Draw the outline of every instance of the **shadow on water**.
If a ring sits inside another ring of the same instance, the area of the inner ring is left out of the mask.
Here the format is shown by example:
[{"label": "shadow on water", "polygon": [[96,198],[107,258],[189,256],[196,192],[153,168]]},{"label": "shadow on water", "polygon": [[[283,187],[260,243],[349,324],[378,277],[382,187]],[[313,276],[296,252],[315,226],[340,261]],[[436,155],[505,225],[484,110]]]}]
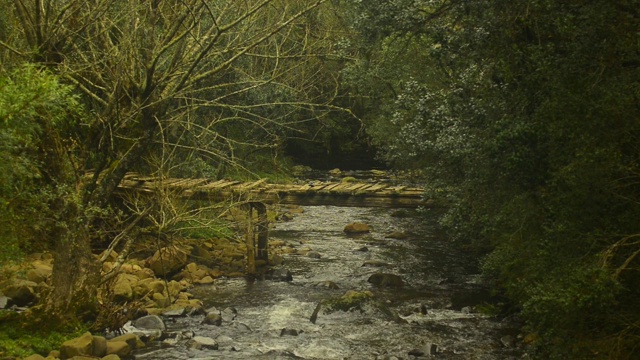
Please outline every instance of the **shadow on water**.
[{"label": "shadow on water", "polygon": [[[319,207],[309,207],[292,221],[278,224],[270,231],[270,238],[281,240],[301,254],[311,250],[315,255],[286,255],[284,267],[293,273],[293,282],[249,281],[242,279],[220,279],[213,285],[193,288],[191,292],[210,306],[237,308],[237,316],[219,326],[201,324],[202,317],[179,318],[169,325],[171,331],[188,331],[217,339],[219,350],[195,350],[177,347],[165,349],[153,346],[136,354],[138,359],[407,359],[436,350],[439,359],[515,359],[521,356],[517,348],[503,344],[500,339],[515,330],[509,325],[474,311],[474,307],[490,299],[489,291],[479,283],[478,259],[459,251],[438,232],[434,219],[394,217],[392,209]],[[348,290],[373,292],[376,307],[344,312],[320,313],[315,324],[308,320],[319,302],[340,297]],[[374,287],[367,280],[373,273],[399,274],[406,286],[391,289]],[[372,229],[370,233],[353,237],[346,236],[342,230],[348,222],[368,223]],[[398,315],[399,321],[393,321],[378,311],[382,307]],[[283,329],[295,330],[296,335],[281,335]],[[401,239],[386,237],[393,232],[402,234]],[[336,285],[338,289],[326,286],[329,282]]]}]

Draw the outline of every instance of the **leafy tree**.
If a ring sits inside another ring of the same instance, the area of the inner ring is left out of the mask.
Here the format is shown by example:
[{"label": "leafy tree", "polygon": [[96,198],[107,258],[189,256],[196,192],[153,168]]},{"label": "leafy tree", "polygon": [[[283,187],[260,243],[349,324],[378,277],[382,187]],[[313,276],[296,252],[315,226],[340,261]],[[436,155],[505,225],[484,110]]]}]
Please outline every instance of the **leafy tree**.
[{"label": "leafy tree", "polygon": [[[0,238],[3,244],[2,260],[15,259],[26,251],[33,251],[47,249],[46,234],[54,226],[54,220],[57,216],[48,206],[65,188],[50,181],[58,176],[50,171],[55,167],[65,168],[69,166],[65,154],[58,153],[66,140],[64,132],[76,126],[81,118],[81,107],[76,96],[72,94],[72,87],[62,85],[55,76],[32,65],[26,65],[0,77],[0,173],[2,177],[0,184],[0,198],[2,202],[1,229]],[[57,162],[56,166],[52,164],[44,165],[53,161]]]},{"label": "leafy tree", "polygon": [[[369,116],[369,132],[387,149],[386,157],[400,166],[422,168],[430,181],[429,196],[445,197],[452,206],[442,220],[455,238],[491,251],[485,265],[486,275],[520,307],[532,330],[542,335],[541,358],[580,358],[596,356],[626,358],[637,356],[638,333],[637,272],[640,268],[638,233],[638,158],[640,59],[637,35],[640,18],[638,1],[550,1],[516,2],[501,0],[478,2],[444,1],[400,1],[356,2],[354,10],[357,28],[362,34],[362,41],[375,45],[369,57],[353,78],[370,79],[366,84],[385,83],[390,89],[379,101],[380,116]],[[403,61],[409,69],[396,76],[393,65]]]},{"label": "leafy tree", "polygon": [[137,170],[154,175],[219,173],[223,163],[239,167],[255,148],[269,148],[269,143],[278,140],[282,130],[294,128],[299,120],[322,117],[322,107],[332,101],[314,86],[321,79],[303,74],[310,69],[323,69],[317,58],[329,49],[325,38],[312,36],[322,33],[322,26],[316,20],[324,0],[294,1],[281,0],[229,1],[145,1],[15,0],[3,2],[6,15],[0,33],[0,56],[5,70],[27,62],[37,63],[74,88],[87,113],[86,121],[74,126],[54,128],[60,135],[57,143],[46,145],[48,160],[39,164],[47,182],[60,189],[46,207],[57,214],[58,231],[47,230],[54,252],[53,289],[46,303],[45,312],[64,319],[94,313],[96,286],[99,282],[99,265],[91,257],[92,247],[103,247],[126,238],[127,242],[136,238],[135,224],[158,208],[130,206],[127,213],[112,207],[113,193],[128,171]]}]

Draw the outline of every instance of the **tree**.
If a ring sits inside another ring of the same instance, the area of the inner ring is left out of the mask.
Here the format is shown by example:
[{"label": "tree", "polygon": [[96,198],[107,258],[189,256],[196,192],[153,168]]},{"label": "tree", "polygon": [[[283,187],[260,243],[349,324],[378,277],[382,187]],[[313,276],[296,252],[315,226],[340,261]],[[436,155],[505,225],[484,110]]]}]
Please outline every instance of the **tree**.
[{"label": "tree", "polygon": [[[128,170],[143,170],[157,176],[180,167],[178,159],[199,159],[215,169],[222,163],[240,164],[236,153],[250,147],[266,147],[278,134],[279,127],[292,127],[299,119],[322,116],[321,105],[330,104],[331,98],[312,91],[317,78],[294,76],[306,61],[312,61],[329,47],[325,39],[311,36],[310,25],[325,0],[301,1],[271,0],[251,1],[211,0],[164,1],[64,0],[4,1],[12,9],[0,42],[4,68],[29,61],[47,69],[77,90],[88,115],[78,126],[60,131],[61,144],[52,158],[64,161],[70,167],[52,169],[57,162],[41,163],[42,172],[50,175],[48,183],[65,190],[49,205],[56,209],[65,231],[49,233],[55,248],[53,289],[47,303],[47,312],[63,317],[67,314],[77,315],[93,305],[99,268],[91,256],[92,246],[107,244],[115,238],[132,236],[130,223],[138,221],[145,210],[123,217],[111,205],[114,192]],[[90,169],[90,179],[84,175]]]},{"label": "tree", "polygon": [[[632,358],[637,355],[639,313],[636,300],[638,295],[637,271],[640,267],[638,235],[639,194],[638,101],[640,79],[637,30],[640,20],[637,1],[550,1],[516,2],[502,0],[479,2],[447,0],[439,1],[401,1],[357,2],[354,11],[358,31],[375,49],[359,71],[365,74],[360,79],[379,77],[391,89],[379,102],[384,116],[369,116],[369,130],[386,151],[387,158],[403,167],[415,166],[425,170],[431,188],[427,196],[444,197],[452,205],[441,221],[455,238],[491,252],[485,263],[485,274],[513,300],[533,330],[542,336],[541,356],[549,358],[592,357],[597,350],[603,357]],[[394,76],[394,64],[402,63],[399,59],[411,59],[402,75]]]}]

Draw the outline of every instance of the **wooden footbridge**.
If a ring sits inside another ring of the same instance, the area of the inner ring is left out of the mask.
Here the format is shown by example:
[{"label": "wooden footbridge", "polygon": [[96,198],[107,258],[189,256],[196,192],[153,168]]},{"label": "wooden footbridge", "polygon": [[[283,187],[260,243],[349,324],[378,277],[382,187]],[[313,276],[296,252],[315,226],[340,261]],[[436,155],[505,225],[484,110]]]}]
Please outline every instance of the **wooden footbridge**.
[{"label": "wooden footbridge", "polygon": [[245,182],[228,180],[196,179],[160,179],[132,174],[128,174],[120,184],[119,190],[151,193],[160,189],[173,192],[186,199],[201,200],[214,200],[237,199],[268,204],[326,205],[360,207],[377,207],[408,208],[431,205],[422,198],[425,189],[379,182],[365,182],[343,181],[335,182],[311,181],[301,184],[272,184],[263,179],[252,182]]},{"label": "wooden footbridge", "polygon": [[270,184],[264,179],[251,182],[243,182],[224,179],[220,180],[206,179],[177,179],[169,178],[161,179],[133,174],[127,174],[119,186],[118,191],[124,193],[142,193],[153,194],[159,191],[169,192],[188,200],[198,200],[219,201],[230,200],[237,201],[246,211],[247,274],[256,274],[256,259],[268,265],[268,222],[266,204],[328,205],[341,206],[406,208],[431,205],[422,198],[424,190],[416,187],[398,186],[381,182],[358,182],[346,181],[332,182],[312,181],[302,184]]}]

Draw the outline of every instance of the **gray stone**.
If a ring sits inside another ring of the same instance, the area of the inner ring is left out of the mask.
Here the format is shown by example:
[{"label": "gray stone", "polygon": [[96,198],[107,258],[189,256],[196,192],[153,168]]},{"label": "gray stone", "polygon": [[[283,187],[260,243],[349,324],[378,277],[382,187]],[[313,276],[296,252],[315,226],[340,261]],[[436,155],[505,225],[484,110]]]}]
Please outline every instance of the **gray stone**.
[{"label": "gray stone", "polygon": [[11,302],[11,299],[6,296],[0,295],[0,309],[5,309],[9,307]]},{"label": "gray stone", "polygon": [[194,336],[189,342],[189,348],[194,349],[199,349],[197,350],[203,349],[218,350],[219,345],[218,344],[213,338],[200,336]]},{"label": "gray stone", "polygon": [[267,273],[265,277],[267,280],[278,281],[289,282],[293,280],[293,278],[291,272],[286,269],[280,268],[278,269],[273,269]]},{"label": "gray stone", "polygon": [[508,348],[513,347],[515,343],[515,339],[513,336],[509,335],[506,335],[500,338],[500,340],[501,344],[505,347]]},{"label": "gray stone", "polygon": [[183,307],[178,308],[172,309],[163,312],[162,315],[168,317],[182,317],[186,316],[187,312],[187,309]]},{"label": "gray stone", "polygon": [[202,323],[210,325],[221,326],[223,318],[222,317],[219,313],[212,312],[208,314],[207,314],[204,319]]},{"label": "gray stone", "polygon": [[237,316],[237,309],[236,309],[232,307],[226,307],[221,313],[222,319],[226,322],[230,322],[234,320]]},{"label": "gray stone", "polygon": [[167,330],[163,320],[159,316],[155,315],[148,315],[138,319],[133,322],[133,326],[139,329],[148,330]]}]

